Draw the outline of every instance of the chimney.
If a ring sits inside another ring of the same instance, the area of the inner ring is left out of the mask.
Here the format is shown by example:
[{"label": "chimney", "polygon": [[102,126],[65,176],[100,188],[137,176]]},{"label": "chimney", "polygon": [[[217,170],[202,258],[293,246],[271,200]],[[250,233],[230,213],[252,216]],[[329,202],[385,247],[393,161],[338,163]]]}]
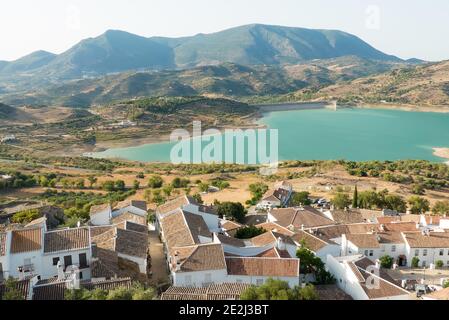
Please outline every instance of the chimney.
[{"label": "chimney", "polygon": [[379,260],[376,260],[375,266],[378,270],[380,268],[380,264]]},{"label": "chimney", "polygon": [[386,225],[382,224],[381,223],[380,228],[381,231],[385,231],[385,226]]},{"label": "chimney", "polygon": [[282,238],[280,236],[277,240],[277,248],[280,250],[285,250],[286,248],[285,244]]},{"label": "chimney", "polygon": [[178,272],[180,269],[181,264],[179,260],[179,253],[177,250],[174,255],[174,261],[173,261],[175,269],[175,272]]},{"label": "chimney", "polygon": [[61,262],[62,261],[58,261],[57,266],[58,280],[65,280],[65,274],[63,270],[63,268]]},{"label": "chimney", "polygon": [[303,223],[301,226],[301,230],[304,230],[305,227]]},{"label": "chimney", "polygon": [[19,280],[24,280],[24,275],[23,266],[19,266],[17,269],[17,270],[19,273]]}]

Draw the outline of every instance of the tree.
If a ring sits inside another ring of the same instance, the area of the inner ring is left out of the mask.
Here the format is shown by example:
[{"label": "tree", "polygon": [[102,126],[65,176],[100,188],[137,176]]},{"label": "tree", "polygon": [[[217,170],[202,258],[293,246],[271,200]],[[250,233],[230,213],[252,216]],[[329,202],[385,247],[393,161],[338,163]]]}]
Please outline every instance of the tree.
[{"label": "tree", "polygon": [[115,191],[115,185],[114,181],[109,180],[104,182],[103,181],[102,188],[102,189],[106,191],[111,192]]},{"label": "tree", "polygon": [[119,190],[121,191],[125,190],[125,182],[122,180],[119,180],[115,181],[115,190]]},{"label": "tree", "polygon": [[449,288],[449,280],[446,280],[443,284],[443,288]]},{"label": "tree", "polygon": [[259,286],[252,286],[245,290],[241,295],[240,299],[243,300],[316,300],[319,298],[317,293],[313,285],[308,285],[303,288],[298,287],[290,288],[288,282],[280,280],[274,279],[269,278],[263,285]]},{"label": "tree", "polygon": [[390,269],[392,267],[394,260],[391,256],[385,255],[379,258],[381,265],[382,268],[385,268]]},{"label": "tree", "polygon": [[171,184],[173,187],[174,188],[187,188],[190,182],[190,180],[183,178],[176,177],[172,182]]},{"label": "tree", "polygon": [[251,184],[249,185],[249,189],[251,193],[252,197],[255,202],[259,201],[262,197],[267,191],[268,190],[268,186],[266,184],[259,182],[257,183]]},{"label": "tree", "polygon": [[445,200],[446,201],[437,201],[433,207],[432,210],[433,213],[437,215],[445,215],[449,214],[449,201]]},{"label": "tree", "polygon": [[99,180],[94,176],[90,176],[89,175],[88,180],[90,184],[90,188],[94,188],[93,187],[96,183]]},{"label": "tree", "polygon": [[419,266],[420,259],[418,257],[414,257],[412,258],[411,267],[414,268],[418,268]]},{"label": "tree", "polygon": [[348,195],[343,193],[339,193],[341,192],[338,193],[337,192],[331,201],[331,202],[337,210],[338,209],[344,209],[348,207],[351,203],[351,201]]},{"label": "tree", "polygon": [[197,193],[196,193],[192,196],[195,201],[200,204],[203,204],[204,202],[201,196],[201,194]]},{"label": "tree", "polygon": [[12,216],[12,222],[17,223],[25,224],[30,222],[36,219],[41,217],[41,215],[37,209],[31,209],[23,211],[17,213]]},{"label": "tree", "polygon": [[311,200],[309,198],[310,193],[305,191],[303,192],[295,192],[292,196],[290,201],[290,205],[293,206],[309,205],[311,204]]},{"label": "tree", "polygon": [[355,185],[353,197],[352,202],[352,206],[353,208],[357,208],[358,206],[358,192],[357,185]]},{"label": "tree", "polygon": [[169,197],[171,194],[173,190],[173,187],[170,185],[165,185],[162,189],[162,190],[167,197]]},{"label": "tree", "polygon": [[202,192],[207,192],[209,189],[209,184],[205,183],[200,183],[199,182],[198,187],[201,193]]},{"label": "tree", "polygon": [[218,205],[218,213],[221,218],[225,216],[229,219],[229,218],[238,222],[242,223],[245,217],[247,212],[246,211],[242,204],[238,202],[223,202]]},{"label": "tree", "polygon": [[334,277],[325,269],[325,265],[319,257],[316,257],[314,253],[307,248],[305,242],[303,241],[300,248],[297,251],[297,256],[300,260],[300,267],[301,273],[313,273],[315,276],[315,282],[318,284],[333,284],[335,281]]},{"label": "tree", "polygon": [[162,204],[165,200],[161,193],[161,190],[159,189],[154,189],[152,193],[152,202],[158,204],[158,205]]},{"label": "tree", "polygon": [[133,189],[138,190],[140,187],[140,182],[138,180],[134,180],[133,183]]},{"label": "tree", "polygon": [[25,299],[22,294],[18,288],[18,281],[10,277],[6,280],[4,284],[5,288],[3,293],[2,300],[25,300]]},{"label": "tree", "polygon": [[437,260],[435,265],[436,267],[441,269],[442,267],[443,269],[444,264],[445,263],[441,260]]},{"label": "tree", "polygon": [[235,234],[235,238],[242,239],[249,239],[258,236],[267,232],[264,228],[260,227],[252,226],[246,226],[248,227],[241,228],[237,230]]},{"label": "tree", "polygon": [[424,185],[418,184],[414,184],[412,187],[412,193],[419,195],[423,195],[425,190],[423,186]]},{"label": "tree", "polygon": [[148,187],[153,188],[161,188],[163,184],[163,178],[158,175],[154,175],[150,177],[148,181]]},{"label": "tree", "polygon": [[405,202],[402,197],[395,195],[386,195],[384,199],[384,208],[387,209],[394,210],[398,212],[402,213],[406,212],[407,207]]},{"label": "tree", "polygon": [[426,212],[430,209],[430,204],[428,200],[418,196],[414,196],[409,198],[408,202],[410,206],[410,210],[412,214],[422,214]]}]

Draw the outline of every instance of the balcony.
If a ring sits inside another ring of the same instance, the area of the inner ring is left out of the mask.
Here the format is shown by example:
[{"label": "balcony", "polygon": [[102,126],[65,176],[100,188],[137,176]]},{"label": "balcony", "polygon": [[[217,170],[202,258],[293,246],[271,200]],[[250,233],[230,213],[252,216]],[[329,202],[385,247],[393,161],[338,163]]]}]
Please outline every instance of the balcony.
[{"label": "balcony", "polygon": [[26,265],[18,266],[18,269],[17,267],[18,272],[23,273],[33,273],[35,271],[34,264],[28,264]]}]

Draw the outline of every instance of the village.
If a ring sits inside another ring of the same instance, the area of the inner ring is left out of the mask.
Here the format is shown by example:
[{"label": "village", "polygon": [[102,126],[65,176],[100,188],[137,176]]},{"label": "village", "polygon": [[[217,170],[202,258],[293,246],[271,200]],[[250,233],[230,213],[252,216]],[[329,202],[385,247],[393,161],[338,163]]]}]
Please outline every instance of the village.
[{"label": "village", "polygon": [[[228,202],[228,206],[218,206],[189,195],[180,195],[160,205],[152,212],[145,200],[128,200],[91,206],[88,223],[66,228],[54,228],[52,221],[58,218],[51,206],[41,204],[36,206],[49,213],[24,225],[4,221],[0,230],[0,298],[11,290],[11,278],[15,290],[26,300],[65,300],[70,290],[82,288],[87,290],[129,288],[136,282],[148,287],[156,288],[154,299],[169,300],[239,300],[252,288],[265,285],[274,279],[284,282],[291,288],[313,288],[316,300],[449,300],[449,217],[424,214],[414,214],[387,209],[379,210],[351,208],[337,209],[330,199],[319,198],[291,204],[296,191],[288,181],[277,181],[240,220],[233,216],[235,203]],[[216,190],[203,192],[203,197],[208,199]]]}]

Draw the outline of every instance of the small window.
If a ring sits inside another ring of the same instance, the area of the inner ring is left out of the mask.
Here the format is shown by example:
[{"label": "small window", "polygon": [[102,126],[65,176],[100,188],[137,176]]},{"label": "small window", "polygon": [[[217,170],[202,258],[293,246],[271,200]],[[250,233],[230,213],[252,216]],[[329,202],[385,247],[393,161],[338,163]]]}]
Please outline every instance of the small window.
[{"label": "small window", "polygon": [[81,272],[79,272],[79,279],[83,279],[83,273]]},{"label": "small window", "polygon": [[419,256],[419,249],[416,249],[415,252],[415,256]]},{"label": "small window", "polygon": [[373,256],[374,252],[375,251],[371,250],[369,252],[369,256]]},{"label": "small window", "polygon": [[439,251],[439,255],[442,256],[444,255],[444,249],[440,249]]},{"label": "small window", "polygon": [[53,260],[53,266],[56,266],[60,260],[60,258],[58,257],[54,257]]},{"label": "small window", "polygon": [[64,267],[66,268],[72,265],[72,256],[70,255],[66,256],[64,256]]},{"label": "small window", "polygon": [[427,249],[424,249],[423,252],[423,256],[427,256]]},{"label": "small window", "polygon": [[392,245],[391,250],[391,252],[396,252],[396,245]]},{"label": "small window", "polygon": [[364,251],[365,256],[368,256],[369,255],[369,251],[367,250]]},{"label": "small window", "polygon": [[87,258],[86,253],[82,253],[80,254],[79,255],[79,262],[80,268],[87,268],[88,264],[87,266]]}]

